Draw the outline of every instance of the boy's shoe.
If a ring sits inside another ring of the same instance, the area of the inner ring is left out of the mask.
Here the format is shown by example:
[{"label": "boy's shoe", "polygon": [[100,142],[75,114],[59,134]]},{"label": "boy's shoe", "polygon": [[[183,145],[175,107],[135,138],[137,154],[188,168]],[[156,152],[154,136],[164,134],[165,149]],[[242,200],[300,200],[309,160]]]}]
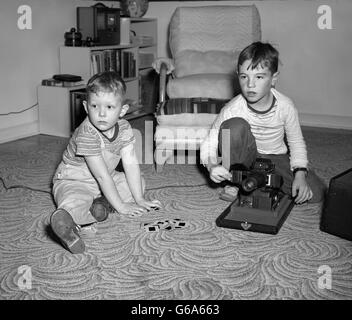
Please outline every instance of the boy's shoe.
[{"label": "boy's shoe", "polygon": [[114,209],[103,195],[101,197],[94,199],[94,200],[90,209],[90,211],[93,217],[99,222],[105,221],[108,217],[109,214],[114,212]]},{"label": "boy's shoe", "polygon": [[225,201],[231,202],[235,201],[238,197],[238,194],[239,188],[235,186],[226,185],[222,191],[221,192],[219,198]]},{"label": "boy's shoe", "polygon": [[50,220],[50,224],[52,229],[55,234],[60,240],[65,248],[74,254],[81,253],[85,252],[85,245],[83,241],[78,234],[79,228],[77,224],[76,224],[71,216],[66,210],[62,209],[58,209],[51,215]]}]

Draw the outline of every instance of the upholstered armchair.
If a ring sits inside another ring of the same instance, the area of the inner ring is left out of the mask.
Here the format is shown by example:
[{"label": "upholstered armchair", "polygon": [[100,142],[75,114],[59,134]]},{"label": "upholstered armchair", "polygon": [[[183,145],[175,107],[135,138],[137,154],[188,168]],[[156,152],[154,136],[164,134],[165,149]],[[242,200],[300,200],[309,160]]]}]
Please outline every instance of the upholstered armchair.
[{"label": "upholstered armchair", "polygon": [[[174,150],[184,149],[189,151],[198,149],[201,141],[206,135],[219,110],[225,102],[237,95],[240,91],[235,69],[240,51],[253,42],[261,40],[261,30],[259,13],[255,5],[224,6],[178,7],[173,14],[169,26],[169,45],[172,58],[159,58],[154,61],[153,66],[160,75],[159,102],[156,114],[157,124],[155,135],[155,159],[157,167],[157,172],[161,170],[163,164],[169,160],[175,163]],[[204,102],[209,104],[204,109]],[[182,163],[182,159],[176,163]]]}]

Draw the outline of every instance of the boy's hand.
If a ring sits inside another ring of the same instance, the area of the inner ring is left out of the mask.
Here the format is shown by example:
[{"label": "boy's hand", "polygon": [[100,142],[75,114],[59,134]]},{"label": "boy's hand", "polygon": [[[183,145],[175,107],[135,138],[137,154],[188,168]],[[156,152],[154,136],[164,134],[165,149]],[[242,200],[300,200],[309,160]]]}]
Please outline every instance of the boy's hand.
[{"label": "boy's hand", "polygon": [[295,197],[296,195],[295,203],[300,204],[311,199],[313,195],[313,193],[306,180],[306,176],[304,172],[297,172],[293,181],[292,186],[292,196]]},{"label": "boy's hand", "polygon": [[221,165],[215,165],[208,168],[210,175],[211,180],[217,183],[219,183],[225,180],[227,180],[231,181],[232,177],[231,173],[224,167]]},{"label": "boy's hand", "polygon": [[125,203],[127,202],[123,203],[117,211],[121,214],[127,215],[140,216],[144,214],[147,210],[144,208],[135,203]]},{"label": "boy's hand", "polygon": [[136,201],[138,205],[144,208],[148,211],[150,211],[152,209],[161,208],[162,206],[160,201],[158,200],[147,201],[147,200],[143,198],[143,199]]}]

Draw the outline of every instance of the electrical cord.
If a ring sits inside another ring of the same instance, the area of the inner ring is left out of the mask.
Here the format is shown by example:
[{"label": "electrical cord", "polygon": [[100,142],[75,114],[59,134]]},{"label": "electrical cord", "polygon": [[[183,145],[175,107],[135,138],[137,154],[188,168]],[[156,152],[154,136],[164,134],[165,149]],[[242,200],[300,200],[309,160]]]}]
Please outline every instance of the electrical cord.
[{"label": "electrical cord", "polygon": [[38,106],[38,102],[33,105],[25,109],[18,111],[14,111],[7,113],[0,114],[0,116],[5,116],[13,114],[19,114],[31,109],[37,106]]},{"label": "electrical cord", "polygon": [[[1,180],[2,184],[6,190],[7,191],[11,189],[27,189],[32,191],[46,193],[51,195],[52,193],[49,191],[44,190],[40,189],[32,188],[27,186],[19,185],[15,185],[8,187],[6,186],[5,182],[1,176],[0,178],[0,182]],[[208,183],[201,183],[203,184],[191,185],[172,185],[157,187],[150,188],[146,188],[146,191],[153,190],[163,189],[170,188],[178,188],[197,187],[206,185]]]},{"label": "electrical cord", "polygon": [[169,188],[176,188],[193,187],[197,187],[207,185],[207,183],[201,183],[203,184],[191,185],[170,185],[158,187],[148,188],[146,188],[147,191],[152,190],[164,189]]}]

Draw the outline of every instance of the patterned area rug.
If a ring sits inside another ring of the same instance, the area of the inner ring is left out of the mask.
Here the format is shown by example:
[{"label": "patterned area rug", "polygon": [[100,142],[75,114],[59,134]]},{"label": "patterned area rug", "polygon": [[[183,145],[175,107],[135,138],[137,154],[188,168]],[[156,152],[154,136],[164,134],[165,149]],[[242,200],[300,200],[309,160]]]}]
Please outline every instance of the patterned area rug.
[{"label": "patterned area rug", "polygon": [[[162,210],[135,219],[114,214],[108,220],[96,225],[96,233],[82,233],[87,248],[85,254],[72,255],[56,242],[48,225],[50,213],[56,209],[50,193],[51,178],[68,139],[40,135],[0,146],[0,175],[7,188],[0,181],[0,299],[122,299],[169,300],[190,299],[352,299],[352,242],[321,232],[319,226],[321,207],[317,205],[307,205],[295,206],[277,236],[217,227],[214,221],[229,204],[218,198],[219,189],[209,187],[206,178],[196,165],[167,165],[162,173],[156,174],[151,165],[141,165],[147,184],[147,197],[161,200],[164,206]],[[305,134],[311,161],[317,172],[327,183],[332,176],[352,167],[352,133],[323,133],[308,129]],[[188,222],[187,228],[149,233],[140,228],[143,222],[151,222],[167,218],[179,218]],[[327,266],[331,271],[331,288],[321,281]],[[31,280],[24,283],[24,277],[29,274]],[[19,184],[31,188],[16,188]]]}]

